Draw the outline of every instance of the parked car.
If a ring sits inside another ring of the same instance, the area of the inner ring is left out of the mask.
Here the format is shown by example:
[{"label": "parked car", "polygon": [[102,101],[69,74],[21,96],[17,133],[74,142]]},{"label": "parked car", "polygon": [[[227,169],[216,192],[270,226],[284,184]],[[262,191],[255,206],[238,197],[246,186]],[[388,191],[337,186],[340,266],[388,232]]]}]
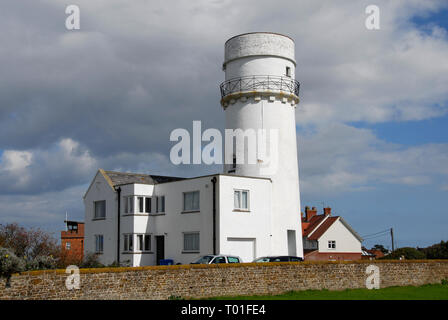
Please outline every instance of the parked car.
[{"label": "parked car", "polygon": [[263,262],[299,262],[304,261],[303,258],[294,256],[268,256],[266,257],[261,257],[254,260],[253,262],[258,262],[256,263]]},{"label": "parked car", "polygon": [[242,262],[241,258],[237,256],[221,255],[204,255],[194,262],[190,263],[193,264],[206,264],[225,263],[242,263]]}]

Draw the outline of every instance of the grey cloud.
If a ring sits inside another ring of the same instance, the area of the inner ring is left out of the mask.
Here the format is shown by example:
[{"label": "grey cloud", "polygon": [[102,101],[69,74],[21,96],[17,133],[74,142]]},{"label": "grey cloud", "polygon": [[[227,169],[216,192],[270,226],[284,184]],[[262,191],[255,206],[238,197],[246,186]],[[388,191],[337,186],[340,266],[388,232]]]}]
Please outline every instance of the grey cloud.
[{"label": "grey cloud", "polygon": [[[4,168],[0,177],[0,189],[5,193],[34,193],[37,185],[47,186],[38,192],[67,188],[88,182],[97,168],[189,175],[207,173],[218,168],[190,166],[179,168],[167,164],[170,146],[169,133],[176,128],[191,128],[192,120],[203,120],[203,127],[223,128],[225,115],[219,105],[219,85],[224,76],[221,70],[224,40],[236,34],[251,31],[271,31],[285,33],[296,39],[297,77],[302,83],[301,103],[297,109],[297,124],[304,127],[318,123],[315,141],[321,144],[325,126],[356,120],[370,122],[415,119],[437,116],[446,112],[446,105],[435,105],[434,101],[446,101],[447,64],[448,46],[445,35],[435,29],[432,34],[420,34],[408,21],[412,15],[425,13],[441,8],[443,1],[378,1],[382,14],[382,30],[374,34],[364,29],[366,0],[355,3],[273,1],[203,1],[195,2],[135,1],[131,4],[120,1],[78,1],[81,11],[81,31],[65,31],[65,3],[42,1],[3,1],[0,14],[1,42],[5,44],[0,52],[0,65],[7,66],[0,75],[0,148],[13,152],[30,152],[34,159],[27,170],[29,186],[19,180],[13,187],[8,181],[16,176]],[[347,185],[363,185],[372,181],[356,168],[366,164],[356,156],[360,150],[365,153],[362,143],[381,143],[370,133],[353,129],[364,141],[353,140],[343,155],[339,149],[327,154],[338,158],[341,178],[333,172],[333,181],[347,181]],[[70,161],[64,165],[55,163],[51,158],[61,152],[57,147],[62,138],[69,138],[88,154],[92,162],[89,168],[77,173]],[[317,172],[326,172],[328,163],[304,155],[301,160],[304,183]],[[421,56],[429,57],[438,68],[428,66]],[[344,134],[331,139],[337,144],[347,138]],[[353,156],[361,162],[342,160]],[[311,153],[325,152],[308,147]]]}]

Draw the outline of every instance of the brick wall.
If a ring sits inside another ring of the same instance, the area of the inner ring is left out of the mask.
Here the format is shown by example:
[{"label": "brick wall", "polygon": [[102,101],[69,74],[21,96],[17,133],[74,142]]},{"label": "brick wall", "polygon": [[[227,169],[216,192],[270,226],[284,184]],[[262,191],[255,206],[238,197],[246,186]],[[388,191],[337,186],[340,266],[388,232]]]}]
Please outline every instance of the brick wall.
[{"label": "brick wall", "polygon": [[368,261],[346,262],[322,262],[247,264],[163,266],[126,268],[81,269],[80,276],[81,289],[67,290],[65,286],[67,275],[64,270],[40,271],[28,272],[11,276],[11,288],[5,288],[5,279],[0,279],[0,299],[166,299],[171,296],[192,297],[200,297],[228,295],[276,294],[291,290],[321,289],[338,290],[349,288],[365,288],[367,266],[371,264],[378,266],[380,271],[381,287],[411,285],[420,285],[430,283],[439,283],[443,279],[448,279],[448,260],[422,260],[420,261]]}]

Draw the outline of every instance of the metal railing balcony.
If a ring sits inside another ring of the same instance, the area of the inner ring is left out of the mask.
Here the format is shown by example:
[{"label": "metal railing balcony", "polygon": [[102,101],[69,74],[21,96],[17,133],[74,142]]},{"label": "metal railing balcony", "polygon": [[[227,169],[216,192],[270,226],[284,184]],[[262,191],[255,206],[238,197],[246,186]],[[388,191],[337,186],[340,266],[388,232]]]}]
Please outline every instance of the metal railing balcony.
[{"label": "metal railing balcony", "polygon": [[221,97],[222,98],[234,93],[256,91],[266,91],[281,92],[295,95],[295,96],[299,97],[300,82],[294,80],[289,77],[274,76],[266,75],[257,75],[255,76],[250,76],[235,78],[228,80],[224,82],[220,85]]}]

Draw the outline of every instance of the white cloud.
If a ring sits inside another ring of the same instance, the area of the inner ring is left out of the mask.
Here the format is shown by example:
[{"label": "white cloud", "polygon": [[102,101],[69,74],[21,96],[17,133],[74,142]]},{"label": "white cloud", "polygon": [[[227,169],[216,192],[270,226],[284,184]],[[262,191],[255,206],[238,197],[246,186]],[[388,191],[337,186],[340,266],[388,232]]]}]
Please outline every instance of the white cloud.
[{"label": "white cloud", "polygon": [[299,135],[299,158],[301,173],[301,190],[307,194],[315,195],[332,194],[350,191],[364,191],[381,184],[397,184],[411,186],[415,186],[433,184],[438,185],[442,183],[441,179],[448,179],[448,144],[429,144],[409,147],[388,143],[379,139],[369,130],[356,128],[341,124],[333,124],[317,128],[315,133]]},{"label": "white cloud", "polygon": [[24,151],[12,150],[5,150],[0,159],[0,187],[1,193],[7,194],[22,193],[33,193],[38,194],[46,191],[59,190],[75,185],[83,184],[96,169],[97,165],[97,161],[92,157],[87,149],[81,147],[79,143],[69,138],[64,138],[47,149],[33,149]]}]

